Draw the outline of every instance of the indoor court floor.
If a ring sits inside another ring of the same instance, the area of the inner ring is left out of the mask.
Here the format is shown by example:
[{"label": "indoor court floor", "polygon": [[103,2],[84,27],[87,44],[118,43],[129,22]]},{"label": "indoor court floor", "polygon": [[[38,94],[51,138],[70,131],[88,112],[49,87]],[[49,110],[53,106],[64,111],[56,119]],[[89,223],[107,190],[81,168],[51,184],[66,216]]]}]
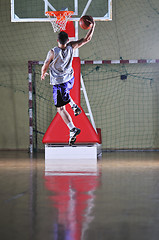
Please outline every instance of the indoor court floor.
[{"label": "indoor court floor", "polygon": [[98,168],[94,171],[71,172],[71,168],[64,172],[45,172],[45,167],[44,154],[41,153],[30,159],[28,153],[21,151],[0,151],[0,240],[68,240],[159,240],[159,229],[158,225],[159,219],[159,152],[111,152],[103,153],[102,159],[98,160]]}]

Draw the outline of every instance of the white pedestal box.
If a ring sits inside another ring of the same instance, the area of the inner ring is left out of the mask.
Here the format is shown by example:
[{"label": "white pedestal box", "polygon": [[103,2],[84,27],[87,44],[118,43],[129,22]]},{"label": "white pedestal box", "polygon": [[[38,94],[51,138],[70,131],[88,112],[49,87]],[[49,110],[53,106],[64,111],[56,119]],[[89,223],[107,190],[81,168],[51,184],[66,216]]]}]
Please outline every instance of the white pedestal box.
[{"label": "white pedestal box", "polygon": [[64,145],[60,145],[46,144],[45,147],[45,171],[54,171],[65,170],[65,168],[69,166],[74,170],[79,170],[79,168],[83,168],[87,169],[88,168],[92,168],[92,170],[97,167],[97,159],[98,157],[101,153],[101,146],[100,144],[88,145],[76,145],[72,146]]}]

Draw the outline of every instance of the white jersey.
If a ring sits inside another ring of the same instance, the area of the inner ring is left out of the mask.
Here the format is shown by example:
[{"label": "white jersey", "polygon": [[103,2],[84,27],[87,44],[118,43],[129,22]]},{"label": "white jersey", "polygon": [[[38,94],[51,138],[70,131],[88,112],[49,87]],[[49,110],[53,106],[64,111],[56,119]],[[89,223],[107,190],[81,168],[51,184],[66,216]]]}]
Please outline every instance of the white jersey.
[{"label": "white jersey", "polygon": [[73,49],[71,45],[66,45],[68,46],[64,49],[58,48],[60,47],[55,47],[52,49],[54,53],[54,58],[52,62],[51,62],[49,66],[50,74],[50,83],[51,85],[55,85],[67,82],[73,78],[73,70],[72,66],[73,54]]}]

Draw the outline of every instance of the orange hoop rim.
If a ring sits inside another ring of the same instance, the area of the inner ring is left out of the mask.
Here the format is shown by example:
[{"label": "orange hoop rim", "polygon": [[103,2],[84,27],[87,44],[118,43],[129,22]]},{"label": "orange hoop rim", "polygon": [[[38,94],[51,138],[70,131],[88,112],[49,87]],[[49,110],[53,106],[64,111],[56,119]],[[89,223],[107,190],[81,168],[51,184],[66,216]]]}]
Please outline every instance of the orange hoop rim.
[{"label": "orange hoop rim", "polygon": [[54,32],[56,32],[60,30],[60,31],[64,31],[66,28],[67,21],[68,21],[71,16],[72,16],[74,12],[72,11],[47,11],[46,14],[53,28]]},{"label": "orange hoop rim", "polygon": [[72,11],[47,11],[46,14],[50,16],[56,17],[58,19],[56,20],[63,18],[64,19],[68,16],[69,18],[72,14],[73,15],[74,12]]}]

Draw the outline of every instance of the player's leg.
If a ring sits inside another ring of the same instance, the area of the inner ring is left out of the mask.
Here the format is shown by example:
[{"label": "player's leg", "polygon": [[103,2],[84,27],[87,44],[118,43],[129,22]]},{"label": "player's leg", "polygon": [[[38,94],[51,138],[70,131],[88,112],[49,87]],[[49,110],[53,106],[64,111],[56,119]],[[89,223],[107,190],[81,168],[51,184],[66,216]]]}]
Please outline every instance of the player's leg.
[{"label": "player's leg", "polygon": [[69,145],[72,145],[76,140],[76,136],[81,133],[79,132],[81,131],[80,129],[75,127],[72,121],[72,119],[69,113],[66,111],[65,106],[60,106],[62,107],[57,107],[57,112],[59,113],[63,120],[70,130],[70,134]]},{"label": "player's leg", "polygon": [[64,106],[70,102],[70,94],[69,96],[70,90],[70,83],[63,83],[65,84],[61,84],[53,86],[53,97],[55,105],[57,108],[58,113],[59,113],[63,120],[70,130],[70,135],[69,144],[72,145],[76,140],[76,136],[80,133],[80,129],[76,128],[73,123],[70,115],[66,110]]},{"label": "player's leg", "polygon": [[74,83],[74,76],[71,80],[66,83],[66,91],[68,91],[70,102],[69,103],[74,112],[74,115],[77,116],[81,113],[81,110],[78,106],[73,100],[70,95],[70,91],[73,87]]},{"label": "player's leg", "polygon": [[70,128],[74,128],[75,127],[72,121],[72,119],[69,113],[66,111],[65,106],[60,106],[62,107],[57,107],[57,111],[60,115],[67,126],[69,123],[72,123],[72,127]]},{"label": "player's leg", "polygon": [[74,112],[74,115],[77,116],[82,112],[80,108],[78,106],[73,100],[70,96],[70,102],[69,103]]}]

